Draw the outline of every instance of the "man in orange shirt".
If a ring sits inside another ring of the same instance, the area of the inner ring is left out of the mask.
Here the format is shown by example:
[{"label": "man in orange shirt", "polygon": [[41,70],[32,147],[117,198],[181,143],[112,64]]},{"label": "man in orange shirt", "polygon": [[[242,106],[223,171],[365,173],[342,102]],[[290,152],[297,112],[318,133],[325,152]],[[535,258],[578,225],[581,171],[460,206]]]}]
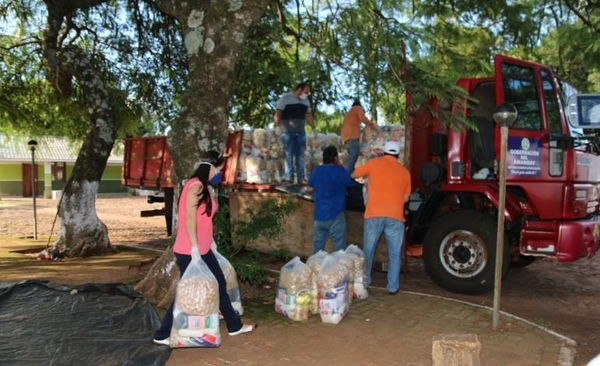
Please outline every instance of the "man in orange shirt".
[{"label": "man in orange shirt", "polygon": [[360,126],[362,122],[374,130],[377,128],[375,123],[369,120],[365,115],[364,110],[359,101],[355,100],[350,109],[345,116],[341,128],[341,136],[342,142],[347,150],[348,156],[345,168],[351,174],[357,161],[360,148],[359,140],[360,134]]},{"label": "man in orange shirt", "polygon": [[366,275],[366,285],[370,287],[372,267],[377,244],[383,232],[385,236],[389,261],[386,288],[391,295],[399,291],[399,279],[401,263],[401,250],[403,242],[405,225],[404,206],[411,192],[411,178],[409,172],[398,160],[400,146],[397,141],[387,141],[384,147],[384,156],[372,159],[363,165],[356,168],[352,174],[352,178],[364,177],[368,178],[366,209],[364,215],[364,233],[363,248],[367,262]]}]

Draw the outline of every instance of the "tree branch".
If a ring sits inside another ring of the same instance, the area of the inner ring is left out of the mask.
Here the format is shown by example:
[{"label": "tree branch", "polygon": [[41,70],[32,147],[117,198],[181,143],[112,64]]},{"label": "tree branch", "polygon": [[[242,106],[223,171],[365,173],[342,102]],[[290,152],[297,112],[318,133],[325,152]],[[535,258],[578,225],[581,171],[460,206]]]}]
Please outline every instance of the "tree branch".
[{"label": "tree branch", "polygon": [[[595,33],[599,33],[599,29],[591,22],[589,18],[583,15],[577,8],[575,4],[574,4],[569,0],[564,0],[565,5],[590,29]],[[594,6],[594,5],[587,2],[591,5],[589,6]]]}]

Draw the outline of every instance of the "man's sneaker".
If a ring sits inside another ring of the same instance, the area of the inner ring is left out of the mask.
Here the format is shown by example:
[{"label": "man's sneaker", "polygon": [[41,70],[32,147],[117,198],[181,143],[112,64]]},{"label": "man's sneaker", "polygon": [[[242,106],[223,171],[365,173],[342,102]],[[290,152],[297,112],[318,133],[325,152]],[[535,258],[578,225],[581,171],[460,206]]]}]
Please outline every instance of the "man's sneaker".
[{"label": "man's sneaker", "polygon": [[164,338],[166,339],[153,339],[153,342],[156,344],[169,346],[170,344],[170,339],[168,338]]},{"label": "man's sneaker", "polygon": [[227,333],[231,336],[235,336],[240,334],[252,332],[258,325],[254,324],[256,325],[242,325],[242,327],[237,331]]}]

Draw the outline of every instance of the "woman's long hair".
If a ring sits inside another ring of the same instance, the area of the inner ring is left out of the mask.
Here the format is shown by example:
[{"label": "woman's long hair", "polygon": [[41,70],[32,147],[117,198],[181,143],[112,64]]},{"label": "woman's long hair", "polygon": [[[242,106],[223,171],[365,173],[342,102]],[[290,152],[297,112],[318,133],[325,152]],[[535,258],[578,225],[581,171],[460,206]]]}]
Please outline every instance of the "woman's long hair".
[{"label": "woman's long hair", "polygon": [[209,176],[211,165],[218,169],[225,161],[219,152],[211,150],[203,154],[196,169],[190,178],[198,178],[202,185],[202,189],[198,196],[196,207],[200,207],[203,203],[205,206],[205,214],[211,217],[212,211],[212,201],[209,190]]}]

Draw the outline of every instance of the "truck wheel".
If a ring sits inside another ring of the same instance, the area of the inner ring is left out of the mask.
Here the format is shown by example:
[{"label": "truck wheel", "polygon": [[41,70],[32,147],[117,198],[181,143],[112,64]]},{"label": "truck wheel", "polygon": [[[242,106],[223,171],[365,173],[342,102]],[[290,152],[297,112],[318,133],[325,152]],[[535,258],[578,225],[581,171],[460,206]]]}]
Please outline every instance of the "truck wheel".
[{"label": "truck wheel", "polygon": [[[452,292],[471,295],[484,293],[494,289],[496,245],[496,223],[493,217],[478,212],[462,210],[449,213],[441,217],[431,225],[424,239],[423,256],[425,268],[429,276],[441,287]],[[510,251],[506,239],[504,244],[503,277],[507,273],[510,262]]]}]

